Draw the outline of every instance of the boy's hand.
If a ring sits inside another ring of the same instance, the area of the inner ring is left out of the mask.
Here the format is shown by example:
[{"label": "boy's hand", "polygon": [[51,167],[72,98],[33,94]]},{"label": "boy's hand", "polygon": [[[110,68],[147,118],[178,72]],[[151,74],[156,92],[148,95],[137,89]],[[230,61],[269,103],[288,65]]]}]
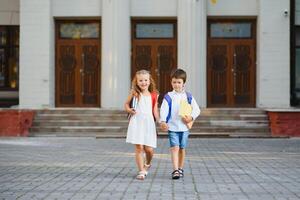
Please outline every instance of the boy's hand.
[{"label": "boy's hand", "polygon": [[185,115],[185,116],[182,117],[182,121],[186,124],[187,124],[193,121],[193,118],[190,116]]},{"label": "boy's hand", "polygon": [[160,125],[160,129],[161,127],[162,131],[168,131],[168,126],[166,122],[161,122]]}]

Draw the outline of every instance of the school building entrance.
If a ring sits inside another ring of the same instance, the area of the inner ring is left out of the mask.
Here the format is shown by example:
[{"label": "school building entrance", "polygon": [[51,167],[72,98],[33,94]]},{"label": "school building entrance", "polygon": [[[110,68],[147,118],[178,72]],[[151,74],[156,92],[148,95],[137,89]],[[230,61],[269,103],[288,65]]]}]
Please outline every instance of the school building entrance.
[{"label": "school building entrance", "polygon": [[[160,94],[165,94],[166,92],[171,90],[170,77],[171,71],[177,68],[177,25],[176,20],[137,20],[133,19],[132,22],[132,41],[131,72],[132,79],[135,73],[135,72],[141,69],[145,69],[151,72],[153,78],[157,85]],[[164,95],[160,95],[159,103],[161,101]]]},{"label": "school building entrance", "polygon": [[209,19],[207,25],[207,35],[208,33],[207,42],[207,103],[208,107],[255,107],[256,79],[256,58],[255,54],[256,32],[255,20],[231,20]]},{"label": "school building entrance", "polygon": [[100,40],[100,20],[56,20],[56,54],[55,58],[56,74],[55,86],[56,98],[56,107],[100,107],[100,75],[101,71],[100,66],[101,45]]}]

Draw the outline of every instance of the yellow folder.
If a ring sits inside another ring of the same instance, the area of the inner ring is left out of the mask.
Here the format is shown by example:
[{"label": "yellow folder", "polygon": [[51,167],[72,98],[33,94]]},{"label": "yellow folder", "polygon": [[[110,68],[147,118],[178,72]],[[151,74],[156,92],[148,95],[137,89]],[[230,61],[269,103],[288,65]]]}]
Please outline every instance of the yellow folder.
[{"label": "yellow folder", "polygon": [[186,101],[188,100],[181,100],[179,110],[179,115],[183,117],[184,116],[190,116],[192,112],[192,106]]}]

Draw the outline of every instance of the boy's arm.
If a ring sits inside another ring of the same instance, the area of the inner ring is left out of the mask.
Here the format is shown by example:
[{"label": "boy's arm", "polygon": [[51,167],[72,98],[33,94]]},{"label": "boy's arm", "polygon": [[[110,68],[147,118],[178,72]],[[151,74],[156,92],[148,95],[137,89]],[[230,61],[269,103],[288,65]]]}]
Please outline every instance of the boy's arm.
[{"label": "boy's arm", "polygon": [[164,99],[163,99],[160,110],[160,119],[162,122],[166,122],[166,120],[169,110],[167,101]]},{"label": "boy's arm", "polygon": [[164,98],[160,109],[160,126],[163,131],[167,131],[168,130],[168,126],[166,122],[166,120],[169,110],[167,101]]}]

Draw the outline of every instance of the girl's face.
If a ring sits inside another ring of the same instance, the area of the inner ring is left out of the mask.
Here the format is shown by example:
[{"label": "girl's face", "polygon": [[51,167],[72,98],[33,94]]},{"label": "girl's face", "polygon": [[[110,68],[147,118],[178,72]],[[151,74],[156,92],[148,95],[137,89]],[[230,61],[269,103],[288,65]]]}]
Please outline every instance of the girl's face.
[{"label": "girl's face", "polygon": [[183,79],[172,78],[171,83],[173,89],[177,92],[182,92],[183,90],[184,84]]},{"label": "girl's face", "polygon": [[150,75],[148,74],[138,74],[137,77],[137,83],[138,87],[142,90],[140,91],[147,91],[149,87],[150,83]]}]

